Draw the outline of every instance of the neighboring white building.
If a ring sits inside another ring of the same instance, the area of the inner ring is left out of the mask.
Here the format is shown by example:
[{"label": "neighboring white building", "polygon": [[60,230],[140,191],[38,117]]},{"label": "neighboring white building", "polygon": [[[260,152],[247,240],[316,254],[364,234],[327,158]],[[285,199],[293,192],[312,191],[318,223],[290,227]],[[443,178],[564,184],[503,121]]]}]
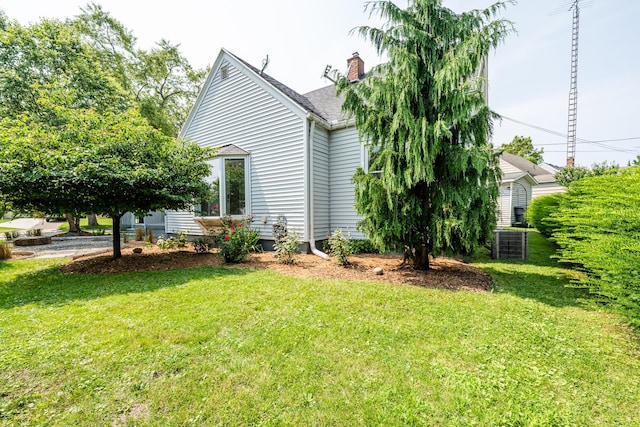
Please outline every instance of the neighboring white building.
[{"label": "neighboring white building", "polygon": [[519,156],[504,151],[500,157],[500,167],[503,173],[498,204],[498,226],[510,226],[523,221],[522,215],[526,215],[526,211],[533,198],[544,195],[562,192],[567,190],[557,183],[554,176],[558,169],[545,163],[537,165]]}]

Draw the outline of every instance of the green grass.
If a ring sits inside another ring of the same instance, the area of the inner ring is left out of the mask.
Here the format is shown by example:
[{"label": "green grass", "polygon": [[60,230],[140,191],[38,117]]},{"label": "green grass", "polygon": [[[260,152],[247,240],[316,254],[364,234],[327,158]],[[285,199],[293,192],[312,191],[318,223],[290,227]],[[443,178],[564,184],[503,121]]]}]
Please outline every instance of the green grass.
[{"label": "green grass", "polygon": [[547,259],[552,248],[536,234],[531,234],[531,261],[514,263],[481,258],[478,263],[496,278],[494,292],[456,292],[377,283],[289,278],[269,271],[208,268],[114,275],[62,275],[56,268],[61,260],[0,262],[0,425],[301,425],[570,426],[640,425],[640,346],[636,336],[615,315],[582,307],[580,291],[565,288],[567,272]]},{"label": "green grass", "polygon": [[[86,217],[80,219],[80,228],[87,231],[94,230],[112,230],[112,219],[110,218],[98,217],[98,226],[88,226],[88,221]],[[66,221],[61,223],[59,230],[64,231],[69,231],[69,225]]]}]

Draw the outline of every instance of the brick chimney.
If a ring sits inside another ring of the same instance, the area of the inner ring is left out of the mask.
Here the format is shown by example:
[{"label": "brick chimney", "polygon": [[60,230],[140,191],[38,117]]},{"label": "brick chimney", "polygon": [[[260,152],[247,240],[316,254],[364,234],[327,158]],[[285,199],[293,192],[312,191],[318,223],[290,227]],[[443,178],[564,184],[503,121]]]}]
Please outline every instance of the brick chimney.
[{"label": "brick chimney", "polygon": [[359,81],[363,79],[365,75],[364,68],[364,62],[359,56],[359,52],[353,52],[352,57],[347,60],[348,66],[348,72],[347,77],[350,82],[354,82]]}]

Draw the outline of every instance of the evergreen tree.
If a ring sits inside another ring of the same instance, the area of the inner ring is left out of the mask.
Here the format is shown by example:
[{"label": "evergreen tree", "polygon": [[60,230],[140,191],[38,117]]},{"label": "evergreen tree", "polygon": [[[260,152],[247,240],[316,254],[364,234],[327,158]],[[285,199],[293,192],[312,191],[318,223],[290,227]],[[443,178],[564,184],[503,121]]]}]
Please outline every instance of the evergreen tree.
[{"label": "evergreen tree", "polygon": [[415,268],[429,269],[429,255],[435,256],[444,252],[470,254],[480,244],[489,240],[494,227],[500,175],[497,157],[488,139],[491,131],[493,115],[487,107],[484,94],[485,82],[481,70],[490,48],[495,47],[512,29],[512,24],[504,20],[492,20],[506,4],[498,2],[487,9],[458,14],[442,6],[441,0],[413,0],[405,10],[390,1],[368,2],[365,8],[388,22],[383,28],[359,27],[356,32],[373,43],[379,54],[386,54],[390,60],[372,70],[363,81],[352,85],[344,78],[338,79],[338,92],[345,95],[343,109],[353,115],[361,137],[380,152],[369,170],[382,170],[380,179],[359,168],[354,175],[357,212],[364,217],[360,225],[376,245],[384,249],[403,252],[405,261],[412,262]]}]

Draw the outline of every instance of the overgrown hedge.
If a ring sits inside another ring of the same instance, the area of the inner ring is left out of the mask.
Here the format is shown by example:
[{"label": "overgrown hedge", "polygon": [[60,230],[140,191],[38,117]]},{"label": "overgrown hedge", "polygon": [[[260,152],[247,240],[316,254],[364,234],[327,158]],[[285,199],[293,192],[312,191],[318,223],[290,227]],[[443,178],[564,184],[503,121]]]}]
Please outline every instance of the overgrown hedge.
[{"label": "overgrown hedge", "polygon": [[588,288],[592,294],[596,295],[598,301],[606,302],[629,317],[633,325],[640,328],[640,167],[621,169],[617,174],[589,177],[572,183],[566,197],[562,197],[557,212],[550,214],[550,219],[558,224],[558,229],[553,232],[553,238],[559,246],[559,259],[563,262],[572,264],[583,273],[576,282],[578,286]]},{"label": "overgrown hedge", "polygon": [[540,233],[547,237],[551,236],[554,230],[558,228],[558,223],[551,218],[551,214],[557,211],[562,199],[567,195],[564,193],[558,193],[534,198],[527,210],[527,219]]}]

